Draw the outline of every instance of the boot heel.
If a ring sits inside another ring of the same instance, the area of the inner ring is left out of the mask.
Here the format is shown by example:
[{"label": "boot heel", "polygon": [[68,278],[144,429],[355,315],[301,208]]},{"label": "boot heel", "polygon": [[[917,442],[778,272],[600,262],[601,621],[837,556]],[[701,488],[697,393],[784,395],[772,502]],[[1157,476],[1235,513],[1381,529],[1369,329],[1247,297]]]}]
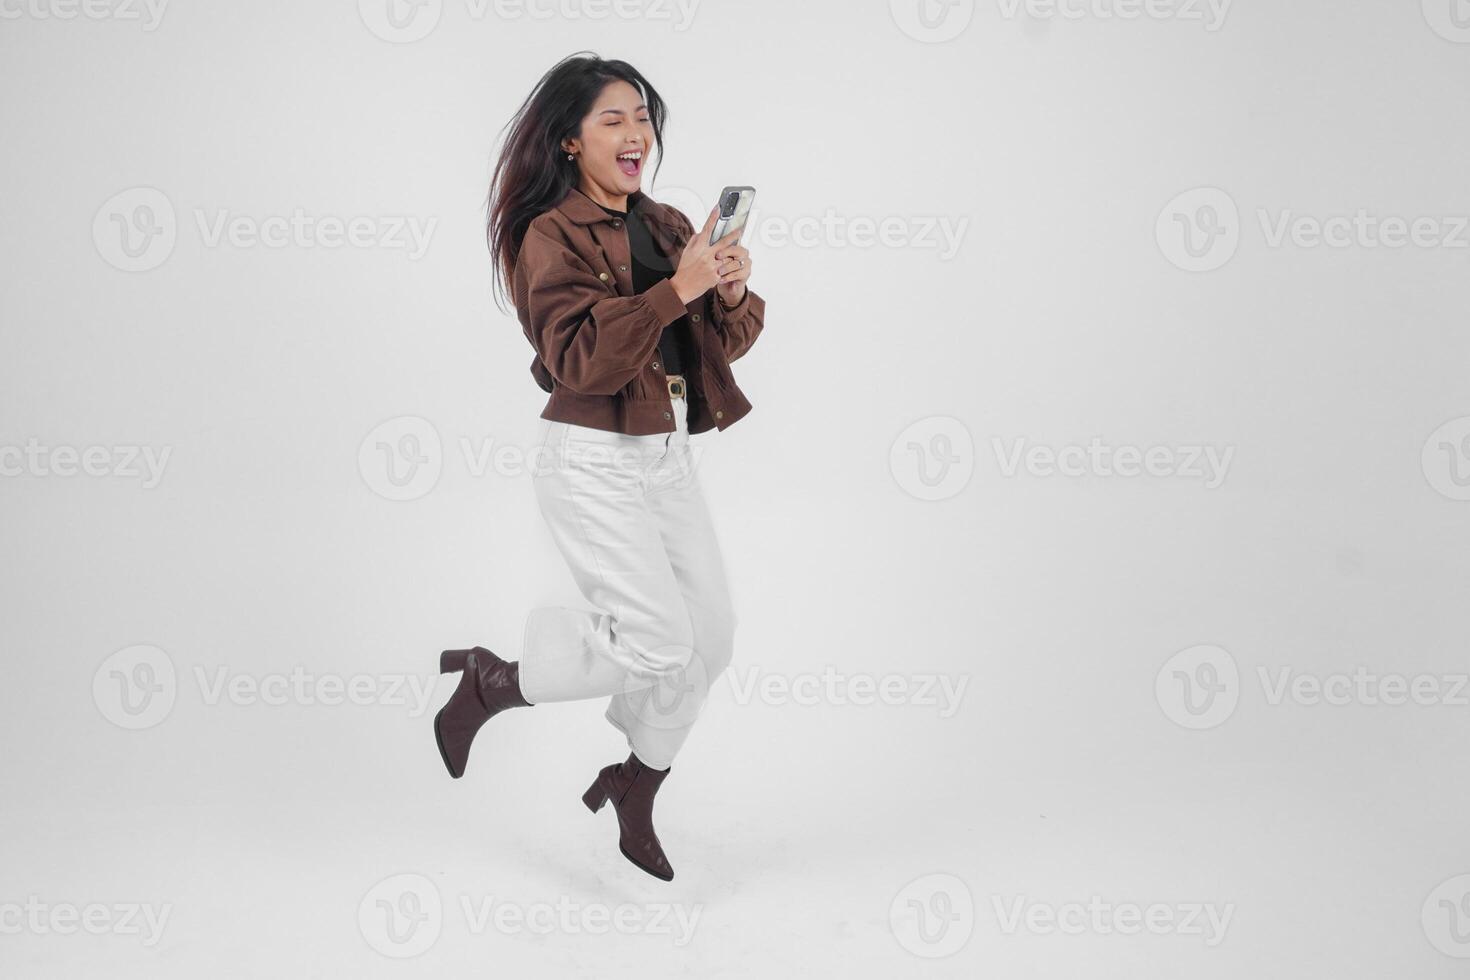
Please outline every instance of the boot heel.
[{"label": "boot heel", "polygon": [[441,653],[440,662],[440,673],[445,674],[463,670],[469,651],[465,650],[446,650]]},{"label": "boot heel", "polygon": [[608,799],[608,795],[601,785],[600,776],[583,796],[582,800],[589,810],[594,813],[598,812]]}]

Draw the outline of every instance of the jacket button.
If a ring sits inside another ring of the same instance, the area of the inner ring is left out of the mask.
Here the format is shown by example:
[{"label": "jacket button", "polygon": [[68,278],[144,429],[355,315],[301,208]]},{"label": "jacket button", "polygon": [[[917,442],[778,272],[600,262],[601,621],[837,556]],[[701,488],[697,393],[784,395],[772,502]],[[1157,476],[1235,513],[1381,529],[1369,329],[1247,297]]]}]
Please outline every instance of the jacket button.
[{"label": "jacket button", "polygon": [[672,417],[670,412],[665,411],[662,416],[667,420]]},{"label": "jacket button", "polygon": [[615,219],[611,222],[614,228],[622,228],[622,223],[621,219]]},{"label": "jacket button", "polygon": [[722,419],[724,414],[722,410],[716,410],[715,415],[716,419]]},{"label": "jacket button", "polygon": [[603,273],[599,273],[599,279],[605,282],[610,278],[606,272],[601,272]]},{"label": "jacket button", "polygon": [[692,319],[694,322],[698,322],[702,319],[700,314],[692,314]]},{"label": "jacket button", "polygon": [[620,263],[619,267],[619,271],[627,271],[627,266],[625,265],[621,265]]}]

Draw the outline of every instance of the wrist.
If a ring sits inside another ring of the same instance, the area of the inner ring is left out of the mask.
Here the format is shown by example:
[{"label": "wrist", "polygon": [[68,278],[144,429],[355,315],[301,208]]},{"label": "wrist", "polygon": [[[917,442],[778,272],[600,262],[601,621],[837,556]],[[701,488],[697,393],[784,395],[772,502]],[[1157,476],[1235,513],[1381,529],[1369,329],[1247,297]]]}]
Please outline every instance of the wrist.
[{"label": "wrist", "polygon": [[684,280],[680,278],[680,274],[676,271],[674,275],[670,277],[670,282],[683,303],[688,304],[695,301],[699,297],[700,293],[692,293]]},{"label": "wrist", "polygon": [[727,309],[732,309],[740,303],[745,297],[746,286],[742,281],[731,284],[722,284],[716,287],[717,300]]}]

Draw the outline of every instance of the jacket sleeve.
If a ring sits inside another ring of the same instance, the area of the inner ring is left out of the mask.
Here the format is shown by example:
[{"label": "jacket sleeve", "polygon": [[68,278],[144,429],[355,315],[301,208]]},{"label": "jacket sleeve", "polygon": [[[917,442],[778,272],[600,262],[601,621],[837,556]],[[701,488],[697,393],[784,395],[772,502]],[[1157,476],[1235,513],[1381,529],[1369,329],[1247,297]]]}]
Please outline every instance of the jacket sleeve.
[{"label": "jacket sleeve", "polygon": [[725,309],[716,289],[710,304],[711,319],[722,342],[728,361],[733,362],[749,350],[763,329],[765,300],[749,288],[748,283],[741,301],[732,308]]},{"label": "jacket sleeve", "polygon": [[568,246],[535,229],[529,229],[516,260],[514,294],[523,330],[555,382],[582,394],[614,395],[637,375],[657,347],[663,328],[687,312],[670,280],[664,280],[639,295],[628,297],[615,295],[592,267]]},{"label": "jacket sleeve", "polygon": [[[715,288],[710,289],[708,307],[711,324],[720,339],[726,355],[727,362],[733,362],[749,350],[763,329],[765,300],[750,289],[747,283],[743,299],[731,309],[725,309]],[[695,231],[691,221],[680,211],[675,210],[676,218],[681,228],[681,243],[686,242]]]}]

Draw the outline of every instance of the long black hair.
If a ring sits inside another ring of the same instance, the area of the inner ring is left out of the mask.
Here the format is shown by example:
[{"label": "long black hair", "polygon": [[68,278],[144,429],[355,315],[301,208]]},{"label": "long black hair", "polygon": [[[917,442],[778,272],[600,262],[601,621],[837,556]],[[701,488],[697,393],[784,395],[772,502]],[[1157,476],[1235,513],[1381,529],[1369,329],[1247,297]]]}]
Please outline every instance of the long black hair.
[{"label": "long black hair", "polygon": [[659,161],[653,176],[662,162],[662,135],[667,113],[665,102],[639,71],[622,60],[605,60],[590,52],[580,52],[562,59],[541,78],[507,126],[508,134],[495,165],[487,199],[487,243],[494,260],[496,304],[504,311],[501,297],[510,294],[516,260],[531,220],[558,204],[579,181],[578,166],[561,147],[562,140],[580,136],[582,120],[590,112],[604,86],[619,79],[639,90],[652,123]]}]

